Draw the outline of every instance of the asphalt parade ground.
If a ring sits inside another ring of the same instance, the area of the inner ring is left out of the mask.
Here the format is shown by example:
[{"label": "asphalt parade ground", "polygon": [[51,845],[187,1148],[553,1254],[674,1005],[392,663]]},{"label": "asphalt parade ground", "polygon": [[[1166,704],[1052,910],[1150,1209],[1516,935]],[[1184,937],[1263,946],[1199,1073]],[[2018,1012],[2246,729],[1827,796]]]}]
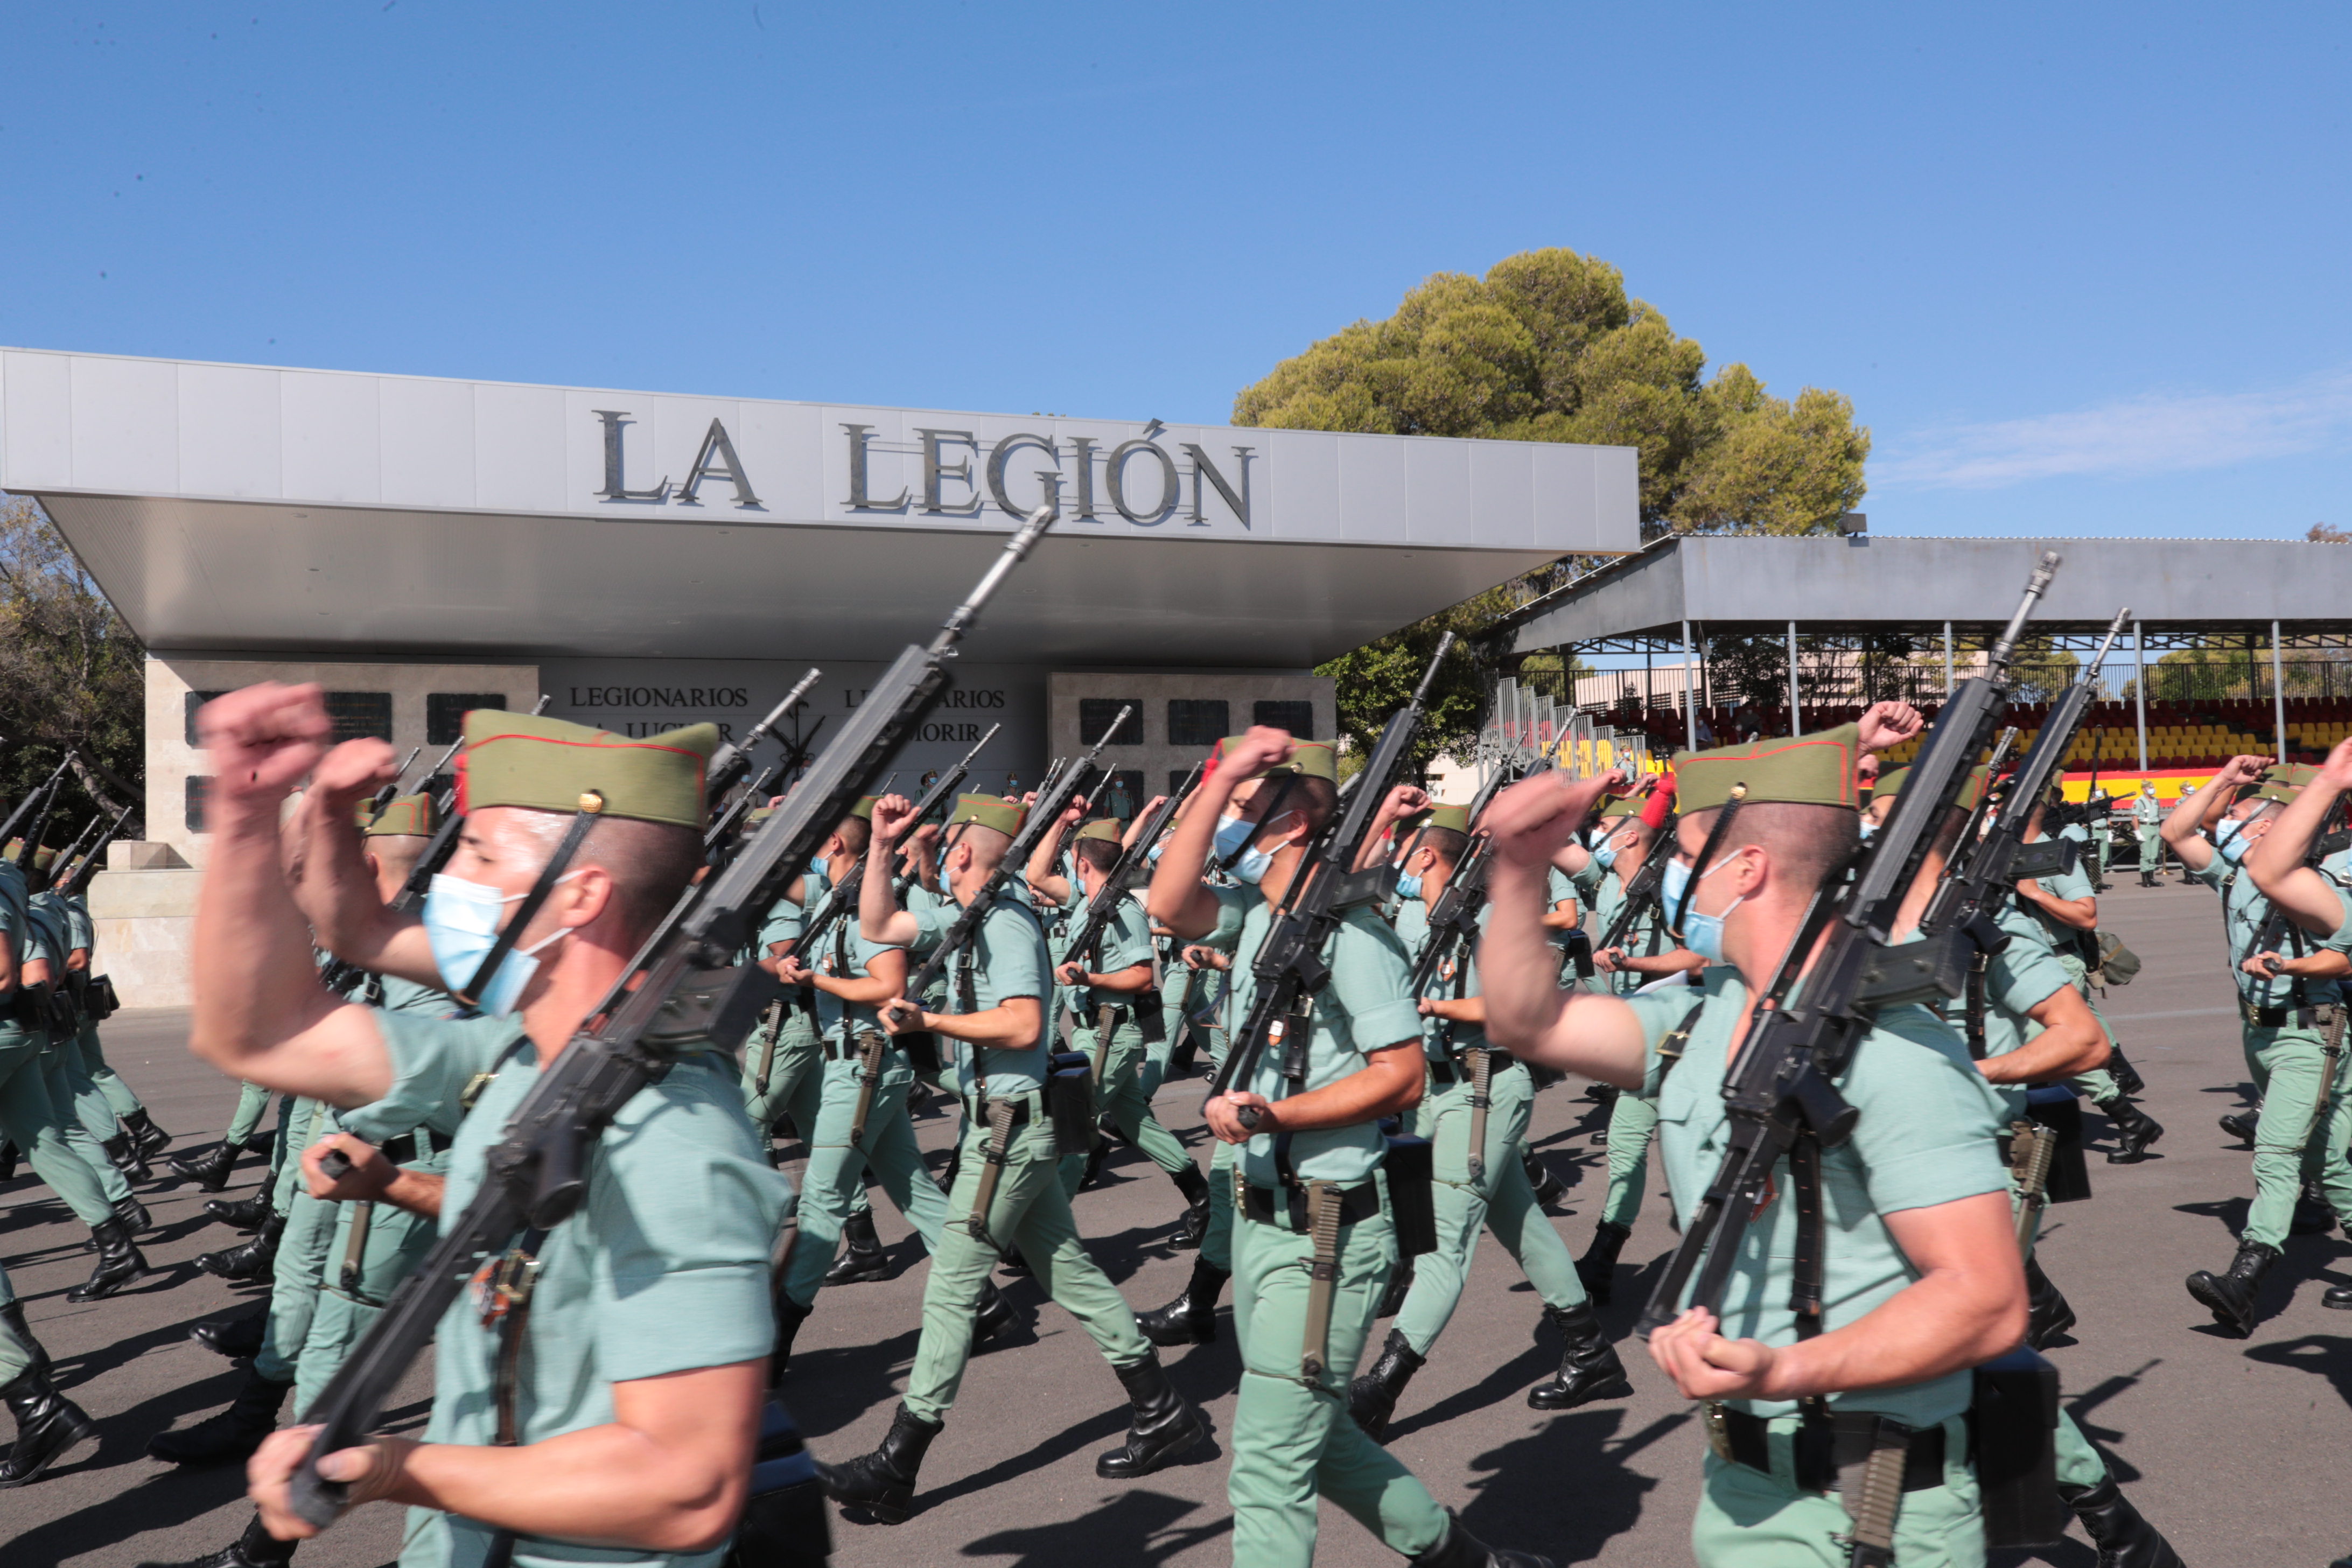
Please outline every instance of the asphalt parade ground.
[{"label": "asphalt parade ground", "polygon": [[[2213,896],[2175,881],[2144,891],[2123,872],[2101,914],[2147,962],[2137,982],[2103,998],[2109,1020],[2149,1084],[2143,1104],[2168,1130],[2145,1163],[2111,1167],[2092,1152],[2094,1201],[2054,1210],[2040,1255],[2081,1316],[2072,1338],[2053,1350],[2074,1417],[2107,1452],[2131,1496],[2197,1568],[2316,1568],[2352,1548],[2352,1507],[2338,1469],[2352,1440],[2352,1315],[2322,1309],[2322,1289],[2352,1278],[2342,1234],[2292,1238],[2251,1341],[2225,1337],[2181,1288],[2191,1269],[2226,1268],[2252,1189],[2247,1154],[2214,1124],[2249,1097]],[[896,1528],[832,1515],[836,1563],[849,1568],[965,1563],[1004,1568],[1227,1563],[1226,1466],[1239,1367],[1223,1312],[1220,1342],[1166,1353],[1177,1388],[1207,1409],[1213,1438],[1187,1461],[1130,1486],[1097,1479],[1092,1460],[1125,1433],[1120,1387],[1083,1331],[1024,1279],[1005,1281],[1022,1322],[970,1366],[958,1404],[927,1458],[916,1515]],[[116,1298],[77,1308],[63,1294],[89,1271],[83,1231],[27,1171],[0,1193],[0,1250],[67,1393],[100,1421],[101,1444],[0,1502],[0,1565],[111,1568],[211,1552],[233,1540],[249,1517],[240,1469],[184,1471],[143,1456],[150,1436],[225,1405],[243,1373],[185,1337],[189,1326],[255,1297],[194,1268],[194,1255],[240,1239],[201,1214],[202,1194],[166,1176],[141,1191],[160,1228],[142,1243],[156,1272]],[[1526,1406],[1525,1393],[1557,1363],[1557,1342],[1530,1340],[1539,1306],[1505,1253],[1487,1240],[1450,1328],[1401,1403],[1390,1446],[1482,1538],[1582,1564],[1684,1564],[1702,1443],[1696,1415],[1633,1341],[1621,1340],[1635,1396],[1549,1417]],[[885,1431],[915,1347],[926,1265],[906,1226],[877,1193],[877,1221],[899,1268],[889,1281],[826,1289],[801,1334],[784,1394],[820,1457],[845,1458],[871,1447]],[[1094,1252],[1139,1310],[1180,1291],[1192,1258],[1164,1244],[1181,1205],[1174,1188],[1139,1154],[1123,1149],[1076,1210]],[[122,1014],[106,1026],[106,1051],[185,1151],[213,1142],[235,1105],[236,1087],[184,1052],[184,1013]],[[1553,1217],[1581,1253],[1607,1183],[1596,1108],[1570,1082],[1538,1096],[1534,1142],[1571,1190]],[[1654,1163],[1652,1185],[1603,1321],[1623,1337],[1673,1241]],[[297,1555],[310,1568],[374,1568],[398,1554],[400,1510],[363,1509]],[[1339,1568],[1399,1562],[1350,1519],[1327,1506],[1319,1560]],[[1206,1163],[1198,1078],[1163,1086],[1159,1115]],[[394,1402],[393,1429],[418,1431],[430,1393],[429,1366],[419,1364]],[[2091,1568],[2095,1556],[2078,1533],[2063,1545],[1995,1560]],[[942,1159],[953,1122],[935,1110],[917,1123],[924,1148]],[[249,1194],[263,1166],[248,1160],[227,1195]]]}]

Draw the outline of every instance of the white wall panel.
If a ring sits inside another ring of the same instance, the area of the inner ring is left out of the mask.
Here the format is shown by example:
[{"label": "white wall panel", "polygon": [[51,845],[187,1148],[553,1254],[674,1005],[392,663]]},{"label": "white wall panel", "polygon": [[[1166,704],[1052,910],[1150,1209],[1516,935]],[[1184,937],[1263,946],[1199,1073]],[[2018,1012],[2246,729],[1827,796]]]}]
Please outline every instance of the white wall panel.
[{"label": "white wall panel", "polygon": [[68,486],[71,485],[72,426],[71,365],[65,355],[11,351],[0,353],[0,488],[27,489],[41,485]]},{"label": "white wall panel", "polygon": [[489,510],[555,511],[562,509],[564,495],[564,397],[562,389],[493,384],[474,384],[475,489],[478,506]]},{"label": "white wall panel", "polygon": [[282,372],[279,396],[283,437],[283,493],[289,498],[350,504],[372,504],[380,500],[383,439],[378,378],[338,374]]},{"label": "white wall panel", "polygon": [[282,494],[279,372],[209,364],[184,364],[177,367],[179,487],[184,493],[241,499],[276,499]]},{"label": "white wall panel", "polygon": [[470,507],[475,501],[475,448],[474,387],[467,383],[392,377],[377,377],[381,441],[380,488],[384,504],[434,509]]},{"label": "white wall panel", "polygon": [[177,363],[171,362],[75,355],[71,362],[73,487],[93,490],[163,494],[183,494],[178,475]]}]

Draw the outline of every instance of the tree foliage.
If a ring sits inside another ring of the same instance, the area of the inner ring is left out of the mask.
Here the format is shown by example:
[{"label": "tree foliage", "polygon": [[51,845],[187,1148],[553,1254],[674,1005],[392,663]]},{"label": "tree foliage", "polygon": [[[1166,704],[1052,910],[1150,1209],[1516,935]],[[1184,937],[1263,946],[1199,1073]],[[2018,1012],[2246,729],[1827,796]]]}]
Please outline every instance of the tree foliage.
[{"label": "tree foliage", "polygon": [[37,504],[27,497],[0,497],[0,790],[11,805],[48,776],[69,748],[76,750],[68,788],[50,826],[49,841],[62,845],[97,810],[112,815],[131,802],[143,776],[143,649]]},{"label": "tree foliage", "polygon": [[[1824,531],[1863,497],[1870,437],[1842,393],[1807,387],[1793,399],[1774,396],[1745,363],[1727,363],[1707,379],[1704,349],[1673,331],[1662,311],[1627,294],[1622,272],[1606,262],[1562,247],[1510,256],[1482,278],[1440,272],[1409,292],[1390,319],[1356,322],[1283,363],[1236,397],[1233,419],[1244,426],[1632,446],[1639,451],[1640,513],[1644,537],[1692,531],[1798,533]],[[1360,747],[1404,700],[1444,629],[1467,641],[1529,596],[1563,582],[1574,566],[1565,561],[1466,601],[1319,668],[1339,681],[1342,730]],[[1455,750],[1474,731],[1486,681],[1465,645],[1443,677],[1428,750]]]}]

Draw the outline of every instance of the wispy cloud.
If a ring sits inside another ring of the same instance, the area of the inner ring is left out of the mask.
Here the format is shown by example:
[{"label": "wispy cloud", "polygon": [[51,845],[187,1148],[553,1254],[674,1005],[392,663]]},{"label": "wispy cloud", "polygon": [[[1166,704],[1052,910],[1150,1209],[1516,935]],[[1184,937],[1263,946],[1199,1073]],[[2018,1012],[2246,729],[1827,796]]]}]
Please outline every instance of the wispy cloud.
[{"label": "wispy cloud", "polygon": [[1927,429],[1894,442],[1888,457],[1871,465],[1873,489],[1993,489],[2043,479],[2077,476],[2124,479],[2214,468],[2330,448],[2352,437],[2352,373],[2335,373],[2273,390],[2207,395],[2150,394],[2081,410],[2027,418]]}]

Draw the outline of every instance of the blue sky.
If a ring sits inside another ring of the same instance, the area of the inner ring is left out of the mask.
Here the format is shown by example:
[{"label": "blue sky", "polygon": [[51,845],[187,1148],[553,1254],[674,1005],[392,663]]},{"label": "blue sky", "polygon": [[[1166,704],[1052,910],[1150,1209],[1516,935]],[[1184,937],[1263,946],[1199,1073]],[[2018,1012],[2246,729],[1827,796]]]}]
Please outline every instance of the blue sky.
[{"label": "blue sky", "polygon": [[1420,278],[1554,244],[1604,257],[1717,363],[1744,359],[1780,393],[1815,384],[1846,391],[1876,437],[1868,510],[1881,532],[2285,536],[2352,519],[2352,219],[2346,95],[2352,11],[2341,6],[1114,6],[454,4],[447,0],[84,5],[52,0],[0,10],[0,186],[14,221],[0,254],[0,342],[114,353],[687,392],[1179,420],[1222,420],[1242,384],[1356,317],[1385,315]]}]

